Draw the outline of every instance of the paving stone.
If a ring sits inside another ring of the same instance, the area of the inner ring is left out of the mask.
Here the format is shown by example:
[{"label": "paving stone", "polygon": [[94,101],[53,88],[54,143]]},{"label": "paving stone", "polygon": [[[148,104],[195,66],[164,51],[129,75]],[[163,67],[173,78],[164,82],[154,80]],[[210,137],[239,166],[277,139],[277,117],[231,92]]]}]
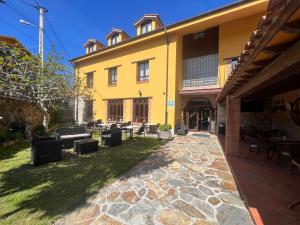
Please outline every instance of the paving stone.
[{"label": "paving stone", "polygon": [[212,191],[208,188],[202,185],[199,185],[198,188],[200,191],[207,195],[214,195],[214,192]]},{"label": "paving stone", "polygon": [[224,193],[218,195],[219,200],[220,199],[225,203],[226,203],[239,206],[244,206],[244,202],[238,197],[232,194],[222,194]]},{"label": "paving stone", "polygon": [[196,204],[198,209],[206,215],[210,217],[213,217],[214,215],[214,210],[209,204],[202,201],[198,200],[195,199],[194,201],[195,203],[193,204]]},{"label": "paving stone", "polygon": [[184,187],[180,188],[180,191],[186,194],[192,195],[193,197],[201,199],[205,199],[206,198],[205,195],[196,188],[192,187]]},{"label": "paving stone", "polygon": [[174,200],[178,197],[177,191],[173,188],[171,188],[168,192],[168,193],[161,197],[159,200],[162,206],[165,206],[163,207],[167,206]]},{"label": "paving stone", "polygon": [[188,185],[187,183],[181,180],[177,179],[168,179],[167,182],[171,185],[175,187],[180,187]]},{"label": "paving stone", "polygon": [[112,192],[108,194],[107,197],[107,201],[113,201],[119,196],[119,192]]},{"label": "paving stone", "polygon": [[139,190],[138,193],[139,197],[141,198],[146,194],[147,190],[144,188],[143,188]]},{"label": "paving stone", "polygon": [[184,192],[180,192],[180,198],[185,201],[187,202],[191,202],[193,199],[193,197],[191,195],[183,193]]},{"label": "paving stone", "polygon": [[176,200],[176,201],[172,203],[172,206],[177,209],[192,217],[205,219],[206,218],[204,214],[199,211],[192,205],[185,202],[181,200]]},{"label": "paving stone", "polygon": [[218,225],[214,222],[202,220],[198,220],[194,222],[193,225]]},{"label": "paving stone", "polygon": [[236,185],[235,184],[235,183],[222,180],[220,184],[220,186],[226,189],[227,190],[232,191],[236,191],[237,189]]},{"label": "paving stone", "polygon": [[132,209],[133,213],[140,215],[153,215],[155,211],[155,208],[149,205],[142,202],[139,202],[133,206]]},{"label": "paving stone", "polygon": [[121,196],[123,200],[129,203],[133,204],[137,202],[138,200],[139,202],[139,198],[135,192],[136,191],[129,191],[122,193]]},{"label": "paving stone", "polygon": [[249,212],[248,212],[244,209],[239,208],[231,205],[223,204],[217,208],[217,215],[218,223],[221,225],[253,225],[253,222],[250,217]]},{"label": "paving stone", "polygon": [[215,172],[219,178],[227,181],[234,182],[234,178],[233,177],[229,172],[221,171],[216,170]]},{"label": "paving stone", "polygon": [[101,215],[100,217],[96,219],[96,221],[92,224],[95,225],[124,225],[124,224],[106,215]]},{"label": "paving stone", "polygon": [[88,204],[81,207],[74,211],[65,218],[64,223],[65,224],[73,224],[77,223],[90,222],[94,220],[98,215],[100,211],[100,207],[101,206],[97,205]]},{"label": "paving stone", "polygon": [[187,216],[183,214],[173,210],[168,209],[160,211],[157,215],[156,218],[157,221],[164,225],[189,225],[191,221],[191,219]]},{"label": "paving stone", "polygon": [[107,212],[107,213],[112,215],[115,216],[116,216],[128,209],[130,205],[126,203],[116,203],[112,205]]},{"label": "paving stone", "polygon": [[[184,137],[178,136],[173,141],[169,142],[156,153],[148,157],[122,176],[112,184],[99,189],[98,193],[86,201],[91,203],[75,210],[66,216],[61,220],[57,221],[57,225],[69,224],[84,225],[90,224],[109,225],[151,225],[171,225],[175,224],[182,225],[214,225],[218,224],[235,225],[241,224],[246,225],[253,225],[249,213],[239,195],[232,175],[227,164],[221,148],[214,137],[194,137],[188,135]],[[95,210],[96,204],[98,208]]]},{"label": "paving stone", "polygon": [[157,199],[158,196],[156,195],[158,194],[154,193],[156,192],[151,189],[149,189],[147,194],[147,198],[150,200],[154,200]]},{"label": "paving stone", "polygon": [[227,171],[229,170],[226,163],[222,161],[216,160],[214,161],[213,161],[211,165],[207,166],[210,168],[217,169],[215,170]]},{"label": "paving stone", "polygon": [[221,200],[215,197],[211,197],[208,199],[209,203],[211,203],[213,205],[218,205],[221,201]]}]

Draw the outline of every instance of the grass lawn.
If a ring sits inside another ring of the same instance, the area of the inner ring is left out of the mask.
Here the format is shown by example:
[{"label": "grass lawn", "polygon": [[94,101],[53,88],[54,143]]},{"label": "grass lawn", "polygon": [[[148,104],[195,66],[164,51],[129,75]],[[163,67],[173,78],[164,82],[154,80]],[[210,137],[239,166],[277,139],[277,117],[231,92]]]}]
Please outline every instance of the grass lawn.
[{"label": "grass lawn", "polygon": [[95,193],[100,187],[113,181],[117,176],[121,175],[147,156],[158,149],[163,142],[157,139],[146,138],[141,140],[128,142],[124,142],[123,145],[111,148],[101,147],[98,152],[80,156],[74,155],[71,150],[63,150],[63,158],[61,162],[34,167],[30,163],[30,143],[20,143],[14,146],[0,148],[0,224],[50,224],[85,202],[86,199]]}]

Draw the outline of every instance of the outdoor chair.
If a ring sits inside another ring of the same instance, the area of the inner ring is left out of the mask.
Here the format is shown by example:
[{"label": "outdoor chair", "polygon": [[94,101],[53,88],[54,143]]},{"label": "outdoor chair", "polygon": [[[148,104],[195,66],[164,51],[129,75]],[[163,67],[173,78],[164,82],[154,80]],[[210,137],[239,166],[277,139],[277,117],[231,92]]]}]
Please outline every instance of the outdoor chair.
[{"label": "outdoor chair", "polygon": [[[259,136],[253,137],[248,135],[244,135],[244,139],[248,145],[248,151],[249,149],[247,156],[248,158],[249,153],[252,152],[258,153],[263,152],[267,154],[266,157],[266,159],[272,159],[274,152],[273,145],[270,143],[265,139],[258,135]],[[273,152],[273,153],[270,157],[270,153]]]},{"label": "outdoor chair", "polygon": [[134,133],[138,138],[139,140],[140,138],[141,137],[139,136],[144,135],[145,138],[145,125],[143,125],[139,127],[137,131],[134,132]]},{"label": "outdoor chair", "polygon": [[101,144],[106,146],[111,147],[119,145],[123,144],[122,143],[122,134],[121,129],[117,128],[112,129],[114,130],[108,131],[103,131],[101,138]]},{"label": "outdoor chair", "polygon": [[183,135],[184,136],[188,133],[188,129],[186,128],[185,127],[185,126],[180,124],[176,124],[175,127],[174,133],[178,135]]},{"label": "outdoor chair", "polygon": [[87,129],[92,129],[94,132],[95,127],[95,123],[96,125],[95,121],[91,120],[87,123]]},{"label": "outdoor chair", "polygon": [[52,162],[60,161],[61,159],[62,149],[62,145],[60,140],[57,140],[53,137],[42,137],[37,135],[33,135],[32,137],[31,156],[32,162],[34,166],[35,166]]}]

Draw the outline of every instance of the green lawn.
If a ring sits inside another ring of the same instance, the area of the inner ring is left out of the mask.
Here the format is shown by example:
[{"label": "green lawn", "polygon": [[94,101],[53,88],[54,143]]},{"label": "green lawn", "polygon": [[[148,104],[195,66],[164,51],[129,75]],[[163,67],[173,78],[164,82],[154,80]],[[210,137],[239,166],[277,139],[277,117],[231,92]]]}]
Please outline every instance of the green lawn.
[{"label": "green lawn", "polygon": [[10,147],[0,148],[0,224],[50,224],[85,202],[88,197],[92,195],[102,186],[111,182],[117,177],[132,167],[147,156],[156,150],[163,142],[157,139],[147,138],[123,143],[121,146],[110,148],[101,147],[98,152],[80,156],[74,155],[71,150],[63,150],[63,158],[61,162],[34,167],[30,163],[30,143],[21,143]]}]

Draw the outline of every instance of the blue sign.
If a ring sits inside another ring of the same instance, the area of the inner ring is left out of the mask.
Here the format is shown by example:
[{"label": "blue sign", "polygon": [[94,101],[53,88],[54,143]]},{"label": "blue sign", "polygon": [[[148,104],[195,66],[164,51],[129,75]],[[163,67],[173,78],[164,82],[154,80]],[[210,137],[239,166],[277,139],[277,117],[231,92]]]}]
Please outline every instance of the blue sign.
[{"label": "blue sign", "polygon": [[175,106],[174,105],[174,101],[173,100],[169,100],[168,102],[168,106],[171,107]]}]

